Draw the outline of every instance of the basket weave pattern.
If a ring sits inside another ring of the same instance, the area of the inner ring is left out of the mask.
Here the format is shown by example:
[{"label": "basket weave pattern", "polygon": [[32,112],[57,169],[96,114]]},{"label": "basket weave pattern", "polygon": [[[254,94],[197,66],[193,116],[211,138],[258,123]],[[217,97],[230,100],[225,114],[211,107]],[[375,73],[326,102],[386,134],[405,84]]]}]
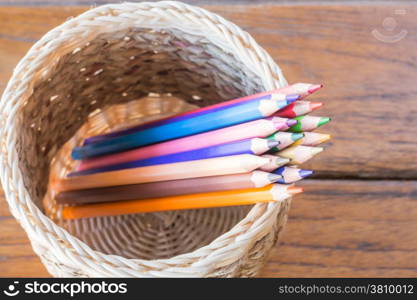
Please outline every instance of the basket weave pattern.
[{"label": "basket weave pattern", "polygon": [[[60,220],[58,212],[47,189],[49,176],[63,176],[74,165],[68,158],[69,147],[79,144],[83,137],[105,131],[130,122],[145,121],[153,117],[189,109],[189,105],[203,106],[240,96],[284,86],[286,82],[279,68],[270,57],[247,33],[220,17],[205,10],[177,2],[160,2],[156,3],[126,3],[98,7],[68,21],[46,34],[19,63],[1,99],[1,145],[0,168],[2,183],[11,211],[28,234],[34,250],[52,275],[83,277],[101,276],[168,277],[178,276],[201,277],[223,277],[256,276],[286,223],[289,201],[244,207],[210,209],[98,218],[67,223]],[[144,98],[150,93],[158,93],[166,98]]]}]

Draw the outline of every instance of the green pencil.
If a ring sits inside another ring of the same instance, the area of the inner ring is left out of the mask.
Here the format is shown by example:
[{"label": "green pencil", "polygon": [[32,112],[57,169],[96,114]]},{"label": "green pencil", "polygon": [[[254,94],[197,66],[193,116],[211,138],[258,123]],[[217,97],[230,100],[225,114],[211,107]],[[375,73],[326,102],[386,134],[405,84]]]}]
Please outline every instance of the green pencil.
[{"label": "green pencil", "polygon": [[297,124],[293,126],[288,129],[289,132],[294,132],[299,133],[305,131],[310,131],[314,130],[319,127],[330,122],[331,119],[327,117],[310,116],[306,115],[307,116],[300,116],[293,119],[298,121],[298,123]]}]

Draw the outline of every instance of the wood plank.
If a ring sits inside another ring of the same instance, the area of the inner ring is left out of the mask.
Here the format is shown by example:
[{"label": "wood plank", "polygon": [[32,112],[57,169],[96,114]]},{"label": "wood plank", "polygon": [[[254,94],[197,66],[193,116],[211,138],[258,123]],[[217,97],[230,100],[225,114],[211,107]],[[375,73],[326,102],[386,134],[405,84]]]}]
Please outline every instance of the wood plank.
[{"label": "wood plank", "polygon": [[294,199],[290,213],[288,224],[281,244],[275,247],[268,263],[261,276],[268,277],[384,277],[417,276],[417,233],[415,229],[417,225],[417,181],[402,181],[314,180],[307,180],[302,183],[305,188],[305,193]]},{"label": "wood plank", "polygon": [[[408,31],[407,37],[396,43],[384,43],[374,38],[371,33],[372,29],[381,27],[381,23],[384,18],[393,14],[393,6],[342,6],[334,5],[312,6],[258,6],[235,5],[231,6],[209,6],[210,10],[221,14],[251,33],[282,67],[290,82],[303,81],[323,82],[327,87],[312,99],[324,100],[327,106],[316,114],[333,116],[335,121],[322,130],[332,133],[334,137],[332,144],[328,151],[306,166],[319,171],[318,176],[390,178],[417,178],[417,154],[415,150],[417,139],[413,129],[417,127],[417,103],[415,99],[417,88],[413,83],[417,75],[415,48],[417,29],[414,25],[414,16],[417,12],[417,7],[400,5],[394,9],[405,9],[406,14],[396,16],[401,27]],[[14,66],[35,40],[70,16],[76,15],[87,8],[52,7],[42,8],[9,7],[0,9],[0,90],[4,88]]]},{"label": "wood plank", "polygon": [[[303,81],[314,81],[323,82],[327,87],[312,99],[323,99],[326,107],[315,114],[332,116],[334,121],[322,130],[330,132],[334,138],[328,151],[321,155],[306,166],[319,171],[321,176],[390,178],[415,178],[417,168],[417,136],[409,129],[417,127],[417,120],[413,117],[417,112],[417,104],[415,97],[417,90],[411,82],[417,74],[415,66],[415,54],[411,49],[415,48],[417,40],[411,38],[417,34],[413,19],[416,7],[398,7],[406,10],[406,15],[396,16],[401,27],[408,31],[407,37],[395,44],[381,42],[372,36],[371,31],[376,28],[381,29],[381,22],[387,16],[393,15],[393,8],[385,6],[298,6],[282,7],[274,6],[267,9],[246,8],[222,11],[223,15],[248,30],[282,67],[290,82]],[[404,109],[395,106],[399,102]]]},{"label": "wood plank", "polygon": [[[257,5],[274,4],[288,5],[300,4],[304,5],[309,4],[342,4],[340,3],[349,4],[354,4],[359,5],[363,3],[392,4],[392,0],[337,0],[333,1],[301,0],[291,0],[290,2],[287,0],[217,0],[213,1],[209,0],[183,0],[182,2],[194,5],[228,5],[259,4]],[[25,6],[58,6],[91,5],[100,5],[116,3],[118,1],[110,0],[80,0],[66,1],[64,2],[60,0],[0,0],[0,5]],[[146,2],[157,2],[161,0],[149,0]],[[400,2],[413,2],[413,0],[403,0]],[[132,2],[139,2],[137,1],[129,1]]]},{"label": "wood plank", "polygon": [[3,192],[0,186],[0,227],[2,228],[0,236],[0,276],[5,277],[48,277],[50,276],[34,252],[30,244],[30,242],[26,234],[15,219],[10,214],[7,203],[4,198]]},{"label": "wood plank", "polygon": [[[410,181],[307,180],[302,183],[306,192],[294,199],[285,233],[281,244],[275,247],[262,274],[265,277],[336,277],[340,276],[353,277],[384,277],[417,276],[417,233],[415,229],[417,225],[417,181]],[[46,271],[32,251],[26,235],[9,213],[4,200],[0,198],[0,225],[3,229],[0,238],[0,263],[2,270],[2,276],[47,276]]]},{"label": "wood plank", "polygon": [[[415,5],[316,5],[309,6],[304,3],[296,6],[254,6],[240,5],[208,7],[250,32],[281,66],[290,82],[303,81],[322,81],[327,87],[312,99],[324,99],[326,106],[319,114],[333,116],[335,121],[324,129],[334,135],[332,148],[305,166],[318,170],[318,177],[369,178],[417,178],[417,138],[415,134],[417,105],[414,99],[417,89],[413,82],[417,71],[415,63],[416,30],[413,17],[417,9]],[[276,247],[262,275],[267,277],[372,276],[384,277],[417,276],[417,259],[416,226],[417,200],[416,181],[309,180],[305,184],[307,193],[294,200],[287,231],[280,246]],[[3,89],[14,66],[36,40],[69,17],[84,11],[86,7],[40,7],[32,8],[0,7],[0,93]],[[0,225],[4,229],[0,237],[0,263],[2,276],[47,276],[46,271],[32,250],[24,232],[10,214],[4,200],[0,197]],[[372,36],[371,31],[377,27],[382,33],[381,22],[388,16],[394,16],[400,27],[408,31],[407,37],[396,43],[383,43]],[[405,15],[395,15],[395,9],[405,9]],[[401,100],[401,108],[394,107],[393,103]],[[19,5],[27,5],[31,1],[19,1]],[[49,1],[42,1],[35,4],[42,6]]]}]

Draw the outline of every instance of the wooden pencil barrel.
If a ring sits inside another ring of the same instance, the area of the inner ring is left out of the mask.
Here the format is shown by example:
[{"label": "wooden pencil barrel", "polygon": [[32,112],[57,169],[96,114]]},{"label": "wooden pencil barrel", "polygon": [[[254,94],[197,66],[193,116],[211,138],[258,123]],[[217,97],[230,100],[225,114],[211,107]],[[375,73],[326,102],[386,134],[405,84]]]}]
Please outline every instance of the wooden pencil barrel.
[{"label": "wooden pencil barrel", "polygon": [[15,69],[0,102],[0,134],[1,140],[0,173],[3,187],[12,212],[26,231],[36,252],[52,275],[78,277],[90,276],[161,277],[240,277],[255,276],[263,265],[268,253],[277,240],[285,224],[290,200],[247,207],[234,207],[153,213],[63,221],[48,184],[58,176],[64,176],[75,166],[69,155],[71,148],[81,144],[83,138],[139,122],[162,117],[188,109],[280,87],[287,84],[279,68],[270,57],[248,34],[224,19],[203,9],[178,2],[157,2],[153,3],[127,3],[97,7],[68,21],[49,32],[31,48]]}]

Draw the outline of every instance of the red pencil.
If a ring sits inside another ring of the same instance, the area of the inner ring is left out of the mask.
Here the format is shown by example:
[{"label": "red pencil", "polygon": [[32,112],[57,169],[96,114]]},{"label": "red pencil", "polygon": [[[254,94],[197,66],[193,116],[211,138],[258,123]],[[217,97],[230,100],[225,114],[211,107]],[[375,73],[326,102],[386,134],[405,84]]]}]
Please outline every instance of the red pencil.
[{"label": "red pencil", "polygon": [[307,114],[323,106],[323,102],[316,102],[302,101],[298,101],[293,103],[284,108],[277,112],[274,116],[277,116],[285,118],[292,118],[303,115]]}]

